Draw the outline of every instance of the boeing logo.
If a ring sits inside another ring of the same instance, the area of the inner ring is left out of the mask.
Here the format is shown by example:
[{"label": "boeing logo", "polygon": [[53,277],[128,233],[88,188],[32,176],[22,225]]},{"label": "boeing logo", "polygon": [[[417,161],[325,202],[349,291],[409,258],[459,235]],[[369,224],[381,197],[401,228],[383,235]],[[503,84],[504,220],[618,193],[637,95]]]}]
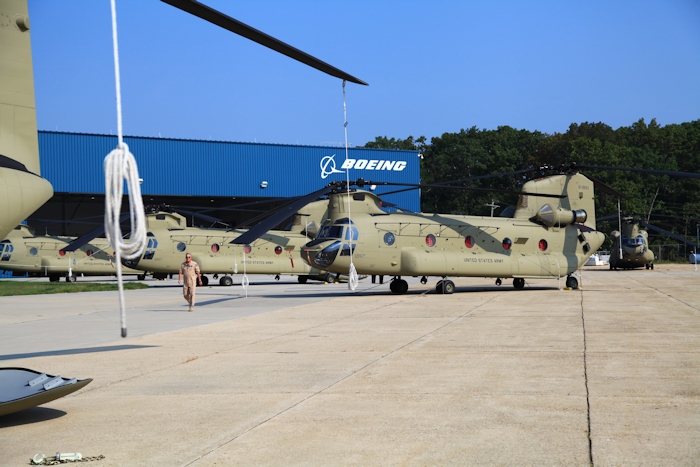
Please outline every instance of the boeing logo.
[{"label": "boeing logo", "polygon": [[330,175],[334,173],[344,173],[340,170],[337,171],[334,158],[336,154],[328,156],[323,157],[320,163],[321,173],[321,178],[326,179]]},{"label": "boeing logo", "polygon": [[320,164],[321,172],[321,178],[324,179],[330,175],[336,173],[343,173],[343,170],[355,169],[358,170],[385,170],[402,171],[406,168],[407,162],[403,161],[376,160],[358,159],[347,159],[342,163],[341,170],[337,170],[334,158],[336,154],[323,157]]}]

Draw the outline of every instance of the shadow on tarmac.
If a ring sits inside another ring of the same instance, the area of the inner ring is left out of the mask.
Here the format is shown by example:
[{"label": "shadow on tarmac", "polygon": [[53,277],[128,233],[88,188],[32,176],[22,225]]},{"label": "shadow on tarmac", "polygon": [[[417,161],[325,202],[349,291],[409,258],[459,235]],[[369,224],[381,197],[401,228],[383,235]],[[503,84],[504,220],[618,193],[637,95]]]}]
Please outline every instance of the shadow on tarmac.
[{"label": "shadow on tarmac", "polygon": [[0,428],[25,425],[56,419],[66,415],[66,412],[59,410],[49,408],[37,407],[32,408],[9,414],[0,417]]},{"label": "shadow on tarmac", "polygon": [[158,347],[156,346],[132,345],[116,345],[114,346],[109,346],[86,348],[67,349],[63,350],[38,352],[32,353],[15,354],[5,355],[0,355],[0,361],[5,360],[50,356],[69,355],[89,353],[104,352],[135,349],[141,348]]}]

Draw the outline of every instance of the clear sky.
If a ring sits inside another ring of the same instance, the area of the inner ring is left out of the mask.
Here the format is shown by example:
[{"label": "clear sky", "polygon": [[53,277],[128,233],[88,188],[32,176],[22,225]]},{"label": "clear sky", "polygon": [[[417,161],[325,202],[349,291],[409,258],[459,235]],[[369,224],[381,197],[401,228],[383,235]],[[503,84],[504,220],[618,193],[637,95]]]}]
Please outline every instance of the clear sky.
[{"label": "clear sky", "polygon": [[[700,0],[575,1],[359,0],[342,2],[330,0],[248,1],[206,0],[202,2],[369,83],[369,87],[347,83],[348,142],[359,146],[379,136],[399,138],[425,136],[429,138],[467,128],[494,129],[502,125],[546,133],[565,132],[572,122],[603,122],[615,128],[654,118],[662,125],[700,119]],[[344,141],[342,81],[156,0],[117,0],[124,135],[310,145],[342,145]],[[109,0],[29,0],[39,130],[117,134],[110,6]]]}]

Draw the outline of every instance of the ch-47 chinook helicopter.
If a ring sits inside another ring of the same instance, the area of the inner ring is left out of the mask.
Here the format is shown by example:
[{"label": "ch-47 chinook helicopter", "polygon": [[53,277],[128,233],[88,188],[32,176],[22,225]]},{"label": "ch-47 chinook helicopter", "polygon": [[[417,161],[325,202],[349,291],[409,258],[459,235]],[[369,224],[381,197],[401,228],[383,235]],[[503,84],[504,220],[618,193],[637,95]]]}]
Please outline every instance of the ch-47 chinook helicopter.
[{"label": "ch-47 chinook helicopter", "polygon": [[644,221],[634,215],[619,215],[600,217],[600,220],[619,219],[619,230],[614,230],[610,235],[614,242],[614,246],[610,256],[609,264],[611,270],[643,268],[654,269],[655,256],[649,245],[649,233],[641,228],[650,229],[694,247],[696,244],[681,236]]},{"label": "ch-47 chinook helicopter", "polygon": [[163,278],[170,274],[177,274],[186,253],[190,253],[202,272],[202,282],[205,287],[210,282],[205,274],[213,274],[215,279],[219,276],[219,285],[228,286],[233,284],[232,274],[272,274],[277,280],[282,274],[296,275],[301,284],[308,280],[331,281],[336,276],[305,264],[300,257],[301,247],[315,235],[319,226],[327,219],[328,202],[315,201],[300,209],[294,218],[291,230],[271,230],[261,237],[242,246],[231,244],[232,240],[240,236],[246,230],[212,228],[188,227],[185,217],[178,213],[161,211],[148,214],[146,218],[149,243],[141,259],[123,261],[125,266],[151,273],[157,278]]},{"label": "ch-47 chinook helicopter", "polygon": [[[381,210],[378,198],[369,192],[349,192],[347,186],[329,187],[329,221],[319,232],[318,237],[303,248],[303,258],[310,264],[335,272],[347,272],[351,262],[358,273],[394,276],[390,286],[392,292],[400,294],[407,292],[408,284],[400,276],[422,276],[421,282],[427,282],[427,276],[442,277],[435,288],[438,293],[453,293],[454,284],[447,276],[496,277],[498,286],[503,278],[513,278],[513,287],[523,289],[526,278],[555,278],[567,276],[566,287],[578,288],[578,281],[573,274],[603,243],[606,235],[596,230],[594,184],[607,193],[620,197],[617,191],[579,173],[579,169],[616,170],[700,178],[700,174],[659,170],[570,164],[556,169],[560,173],[524,183],[517,205],[511,212],[498,218],[439,214],[386,213]],[[454,188],[444,182],[430,187]],[[493,174],[474,178],[487,178],[505,174]],[[361,184],[388,184],[365,181]],[[522,173],[533,170],[527,169],[509,174]],[[235,242],[249,240],[243,236]]]},{"label": "ch-47 chinook helicopter", "polygon": [[0,73],[2,83],[0,90],[0,238],[4,238],[19,224],[49,199],[53,194],[53,189],[50,183],[40,176],[37,124],[36,118],[30,35],[30,25],[26,0],[8,0],[0,2]]},{"label": "ch-47 chinook helicopter", "polygon": [[[440,214],[384,212],[379,197],[368,191],[352,190],[343,182],[336,182],[308,196],[329,195],[329,220],[320,230],[316,238],[302,248],[302,257],[308,264],[337,273],[348,273],[351,261],[359,274],[393,276],[390,287],[392,293],[405,294],[409,286],[402,276],[422,276],[422,283],[427,282],[427,276],[441,276],[436,288],[437,293],[453,293],[455,286],[448,276],[493,277],[499,286],[503,278],[512,278],[515,289],[523,289],[526,278],[557,278],[567,276],[566,287],[578,288],[578,280],[572,275],[603,243],[606,235],[596,230],[593,182],[578,172],[550,176],[525,183],[517,205],[510,217],[484,217]],[[259,235],[274,221],[260,224],[233,242],[245,243]],[[387,183],[356,181],[358,186]],[[428,186],[450,188],[442,183]],[[296,202],[305,202],[306,197]]]},{"label": "ch-47 chinook helicopter", "polygon": [[[116,273],[111,247],[105,238],[94,238],[87,243],[73,250],[67,249],[76,238],[72,237],[48,236],[35,236],[34,232],[27,225],[18,225],[4,240],[0,241],[0,270],[12,271],[16,273],[27,273],[35,277],[48,277],[51,282],[59,281],[62,276],[68,282],[75,282],[78,276],[112,275]],[[123,274],[142,274],[142,271],[124,267]]]}]

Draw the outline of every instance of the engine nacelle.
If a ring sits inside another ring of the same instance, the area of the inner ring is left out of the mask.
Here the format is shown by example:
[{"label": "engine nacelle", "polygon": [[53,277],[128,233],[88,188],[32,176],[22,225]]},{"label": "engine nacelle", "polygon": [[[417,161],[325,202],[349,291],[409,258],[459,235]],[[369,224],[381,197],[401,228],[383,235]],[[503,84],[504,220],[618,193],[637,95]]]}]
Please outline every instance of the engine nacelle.
[{"label": "engine nacelle", "polygon": [[585,210],[571,210],[560,208],[554,208],[548,204],[544,204],[539,210],[536,215],[536,218],[546,226],[551,227],[555,226],[560,227],[575,223],[584,223],[587,219],[587,214]]}]

